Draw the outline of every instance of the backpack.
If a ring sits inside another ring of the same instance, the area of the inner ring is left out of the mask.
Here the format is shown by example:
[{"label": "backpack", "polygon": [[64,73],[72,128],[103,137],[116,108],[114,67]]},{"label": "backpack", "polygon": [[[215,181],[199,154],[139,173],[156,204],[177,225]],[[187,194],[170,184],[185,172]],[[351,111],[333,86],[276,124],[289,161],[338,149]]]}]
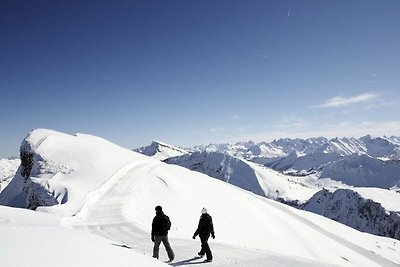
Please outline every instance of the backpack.
[{"label": "backpack", "polygon": [[204,231],[209,233],[209,232],[213,231],[213,225],[211,216],[207,215],[205,217],[204,215],[203,222],[203,229]]},{"label": "backpack", "polygon": [[171,226],[171,223],[168,216],[166,216],[167,221],[166,226],[167,230],[170,230]]},{"label": "backpack", "polygon": [[171,224],[170,220],[168,216],[164,215],[162,221],[162,226],[161,226],[164,232],[168,232],[166,231],[170,230],[171,226]]}]

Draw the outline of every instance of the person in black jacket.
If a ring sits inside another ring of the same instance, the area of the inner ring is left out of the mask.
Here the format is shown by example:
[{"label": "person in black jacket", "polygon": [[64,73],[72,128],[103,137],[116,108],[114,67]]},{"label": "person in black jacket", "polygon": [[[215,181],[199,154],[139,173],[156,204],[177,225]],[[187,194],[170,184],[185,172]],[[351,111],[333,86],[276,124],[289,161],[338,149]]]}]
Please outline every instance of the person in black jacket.
[{"label": "person in black jacket", "polygon": [[210,234],[214,240],[215,238],[214,229],[213,225],[212,218],[207,212],[207,208],[203,208],[202,210],[202,214],[200,218],[198,227],[193,236],[194,240],[198,234],[199,235],[201,242],[201,249],[198,253],[199,256],[202,257],[206,254],[206,262],[211,262],[213,258],[208,242],[208,240],[210,236]]},{"label": "person in black jacket", "polygon": [[153,257],[158,259],[159,257],[159,247],[161,242],[163,242],[167,252],[170,261],[174,260],[174,253],[170,245],[168,238],[168,231],[170,230],[171,224],[169,217],[163,213],[162,208],[161,206],[156,206],[155,209],[156,211],[156,215],[153,220],[152,224],[151,239],[154,243],[153,253]]}]

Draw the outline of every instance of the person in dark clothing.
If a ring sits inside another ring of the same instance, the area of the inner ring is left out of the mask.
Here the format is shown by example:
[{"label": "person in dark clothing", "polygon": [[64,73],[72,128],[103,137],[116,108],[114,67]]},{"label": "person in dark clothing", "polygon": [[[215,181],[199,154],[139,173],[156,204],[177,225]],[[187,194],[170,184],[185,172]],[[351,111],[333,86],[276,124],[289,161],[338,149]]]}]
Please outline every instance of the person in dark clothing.
[{"label": "person in dark clothing", "polygon": [[159,257],[159,247],[161,242],[163,242],[167,252],[170,261],[174,260],[174,253],[170,245],[168,238],[168,231],[170,230],[171,224],[169,217],[163,213],[162,208],[161,206],[157,206],[156,208],[155,206],[156,214],[156,215],[153,220],[152,224],[151,239],[154,244],[153,253],[153,257],[158,259]]},{"label": "person in dark clothing", "polygon": [[200,218],[198,227],[193,236],[194,240],[198,234],[199,235],[201,242],[201,249],[198,253],[199,256],[202,257],[206,254],[206,262],[211,262],[213,259],[212,253],[209,246],[208,241],[210,234],[214,240],[215,238],[214,229],[213,225],[212,218],[207,212],[207,208],[203,208],[202,210],[202,214]]}]

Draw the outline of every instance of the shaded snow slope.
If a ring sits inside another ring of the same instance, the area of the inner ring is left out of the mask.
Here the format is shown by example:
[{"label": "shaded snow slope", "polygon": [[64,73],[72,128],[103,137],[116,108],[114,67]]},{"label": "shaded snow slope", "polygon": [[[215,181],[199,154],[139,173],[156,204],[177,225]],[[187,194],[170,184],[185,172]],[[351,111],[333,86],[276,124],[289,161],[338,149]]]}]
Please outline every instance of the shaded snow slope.
[{"label": "shaded snow slope", "polygon": [[327,177],[337,181],[341,181],[349,185],[369,187],[389,188],[398,185],[400,182],[400,161],[384,161],[364,155],[354,155],[356,154],[346,157],[327,165],[321,173],[321,178]]},{"label": "shaded snow slope", "polygon": [[336,153],[322,153],[318,152],[298,157],[296,153],[294,152],[288,156],[282,159],[271,164],[265,164],[268,166],[276,170],[283,171],[290,173],[310,173],[320,171],[323,167],[332,162],[339,160],[342,156]]},{"label": "shaded snow slope", "polygon": [[206,174],[210,176],[237,186],[250,191],[261,196],[265,196],[265,193],[258,180],[255,172],[249,165],[239,158],[216,152],[194,152],[194,153],[177,157],[170,158],[165,160],[166,163],[178,165],[186,168]]},{"label": "shaded snow slope", "polygon": [[134,149],[135,152],[138,152],[147,156],[149,156],[159,160],[163,160],[172,157],[180,156],[188,153],[189,152],[185,150],[180,148],[157,141],[153,141],[149,146],[142,147],[137,149]]},{"label": "shaded snow slope", "polygon": [[9,183],[14,176],[20,164],[20,160],[18,159],[0,159],[0,192],[4,190],[4,189]]},{"label": "shaded snow slope", "polygon": [[358,193],[348,189],[339,189],[334,192],[330,192],[327,190],[323,190],[314,195],[304,206],[303,209],[316,213],[340,222],[361,231],[383,236],[400,239],[400,214],[396,212],[389,212],[384,209],[382,205],[370,199],[365,199]]},{"label": "shaded snow slope", "polygon": [[36,267],[50,266],[65,267],[78,266],[76,267],[124,266],[143,266],[153,267],[166,265],[158,261],[134,251],[124,248],[104,238],[81,231],[67,229],[59,225],[58,220],[54,215],[27,210],[0,206],[0,236],[2,241],[0,243],[0,266],[5,267],[25,266]]}]

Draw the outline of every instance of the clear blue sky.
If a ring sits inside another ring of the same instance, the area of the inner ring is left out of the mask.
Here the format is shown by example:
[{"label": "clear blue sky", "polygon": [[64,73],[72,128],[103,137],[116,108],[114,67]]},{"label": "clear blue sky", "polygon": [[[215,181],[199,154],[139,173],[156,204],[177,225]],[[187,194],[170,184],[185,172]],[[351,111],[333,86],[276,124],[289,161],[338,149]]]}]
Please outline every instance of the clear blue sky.
[{"label": "clear blue sky", "polygon": [[291,1],[184,1],[0,1],[0,83],[1,93],[0,116],[0,157],[18,155],[19,143],[32,128],[48,128],[68,133],[87,133],[97,135],[128,148],[133,148],[149,144],[153,139],[180,146],[188,146],[213,142],[232,142],[240,140],[268,141],[278,137],[345,136],[400,134],[400,0],[348,1],[299,0]]}]

